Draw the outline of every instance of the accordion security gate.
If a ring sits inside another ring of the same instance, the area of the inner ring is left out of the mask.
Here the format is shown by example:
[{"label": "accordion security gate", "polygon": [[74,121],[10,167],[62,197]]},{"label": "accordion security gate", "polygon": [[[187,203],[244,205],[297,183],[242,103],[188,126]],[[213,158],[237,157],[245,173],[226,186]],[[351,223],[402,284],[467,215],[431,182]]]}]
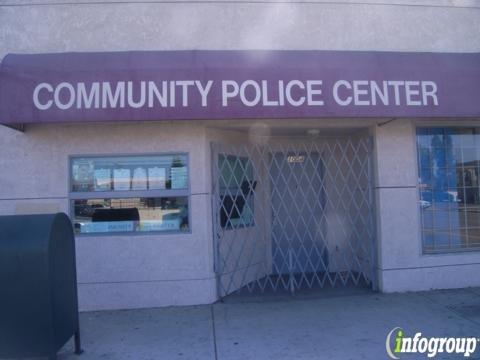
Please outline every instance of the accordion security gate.
[{"label": "accordion security gate", "polygon": [[213,193],[212,200],[215,254],[215,267],[218,295],[222,297],[237,291],[278,290],[293,292],[317,287],[357,285],[376,287],[375,271],[373,199],[371,160],[372,146],[370,137],[340,137],[336,138],[297,140],[271,138],[268,142],[256,143],[226,144],[212,143]]}]

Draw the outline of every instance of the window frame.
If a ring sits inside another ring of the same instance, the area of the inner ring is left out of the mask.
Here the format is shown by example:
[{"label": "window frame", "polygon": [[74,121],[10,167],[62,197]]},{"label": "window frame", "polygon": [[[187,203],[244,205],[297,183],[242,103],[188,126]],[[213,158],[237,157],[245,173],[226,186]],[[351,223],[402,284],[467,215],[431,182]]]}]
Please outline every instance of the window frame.
[{"label": "window frame", "polygon": [[418,216],[419,227],[418,225],[419,247],[420,255],[426,257],[453,256],[466,255],[480,253],[480,246],[476,247],[452,248],[446,248],[430,251],[425,251],[424,234],[423,236],[424,223],[421,205],[421,189],[419,179],[420,181],[420,155],[418,143],[418,129],[444,129],[448,128],[465,129],[480,129],[480,124],[474,124],[462,120],[456,121],[446,121],[443,123],[433,120],[421,121],[417,120],[412,122],[414,142],[415,164],[416,186],[415,184]]},{"label": "window frame", "polygon": [[[151,198],[183,197],[187,197],[188,211],[188,231],[169,230],[161,231],[131,231],[80,233],[73,232],[75,236],[86,237],[106,237],[129,236],[185,235],[192,234],[192,230],[191,191],[190,156],[189,152],[183,151],[170,151],[168,152],[136,153],[74,154],[68,155],[67,165],[68,167],[68,176],[67,187],[69,216],[73,224],[75,220],[74,204],[74,200],[105,199]],[[168,156],[176,155],[185,156],[188,176],[186,189],[172,189],[134,190],[116,191],[112,190],[108,191],[92,191],[76,192],[72,191],[73,169],[72,165],[74,160],[80,158],[91,158],[89,159],[112,157],[112,158],[129,157]]]}]

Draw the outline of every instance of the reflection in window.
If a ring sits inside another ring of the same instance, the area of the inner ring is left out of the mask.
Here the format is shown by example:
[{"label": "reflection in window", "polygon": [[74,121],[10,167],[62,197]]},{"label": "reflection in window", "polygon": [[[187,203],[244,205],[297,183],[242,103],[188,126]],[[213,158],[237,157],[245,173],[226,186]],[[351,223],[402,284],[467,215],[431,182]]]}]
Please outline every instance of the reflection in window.
[{"label": "reflection in window", "polygon": [[420,202],[422,225],[423,251],[427,253],[475,249],[480,248],[480,199],[479,195],[480,129],[474,128],[417,128],[417,135]]},{"label": "reflection in window", "polygon": [[115,199],[99,199],[77,200],[73,200],[74,216],[74,225],[76,233],[95,233],[128,232],[171,231],[189,231],[188,210],[188,197],[173,197],[171,198],[137,198]]},{"label": "reflection in window", "polygon": [[220,207],[220,220],[222,228],[230,229],[254,225],[254,193],[256,184],[253,180],[253,169],[251,161],[246,157],[220,154],[218,159],[220,198],[221,202]]},{"label": "reflection in window", "polygon": [[164,232],[168,231],[179,232],[189,231],[189,184],[187,158],[187,154],[168,154],[164,155],[145,155],[94,157],[76,157],[71,159],[71,187],[70,195],[75,231],[80,234],[87,233],[152,232]]}]

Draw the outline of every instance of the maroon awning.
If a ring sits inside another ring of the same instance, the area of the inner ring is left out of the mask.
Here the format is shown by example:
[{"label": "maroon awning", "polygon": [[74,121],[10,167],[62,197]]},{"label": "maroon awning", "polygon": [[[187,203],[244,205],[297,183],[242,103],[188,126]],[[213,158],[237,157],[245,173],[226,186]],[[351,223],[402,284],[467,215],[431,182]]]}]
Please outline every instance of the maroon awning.
[{"label": "maroon awning", "polygon": [[0,71],[0,123],[7,124],[54,122],[129,121],[145,120],[204,119],[376,117],[480,117],[480,54],[310,51],[166,51],[162,52],[74,53],[26,55],[8,54],[2,61]]}]

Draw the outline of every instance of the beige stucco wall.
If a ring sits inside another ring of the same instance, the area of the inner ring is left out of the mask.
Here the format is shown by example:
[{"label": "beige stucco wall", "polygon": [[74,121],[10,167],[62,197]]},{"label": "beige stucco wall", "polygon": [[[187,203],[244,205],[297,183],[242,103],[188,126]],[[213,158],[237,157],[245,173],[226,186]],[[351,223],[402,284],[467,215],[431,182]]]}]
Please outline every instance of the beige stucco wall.
[{"label": "beige stucco wall", "polygon": [[84,310],[209,303],[215,300],[216,295],[211,244],[211,225],[204,220],[210,209],[210,198],[206,187],[209,173],[205,165],[207,152],[204,127],[189,123],[172,124],[165,122],[144,124],[139,123],[116,125],[110,124],[82,126],[78,125],[30,125],[26,133],[20,133],[3,127],[1,133],[0,214],[32,213],[62,211],[69,213],[68,198],[68,165],[70,155],[133,154],[172,152],[187,152],[189,156],[191,193],[191,233],[175,235],[93,236],[77,236],[77,258],[80,306]]},{"label": "beige stucco wall", "polygon": [[480,270],[480,252],[449,253],[437,255],[423,255],[421,242],[419,196],[417,173],[415,129],[417,125],[444,125],[479,126],[480,122],[476,120],[439,121],[398,119],[381,126],[375,126],[375,149],[377,172],[376,184],[378,239],[379,246],[378,261],[379,287],[384,292],[421,290],[475,286],[480,286],[480,279],[476,275]]},{"label": "beige stucco wall", "polygon": [[[256,2],[240,1],[204,2],[200,1],[186,2],[95,1],[78,3],[74,1],[0,0],[0,58],[10,52],[32,53],[41,52],[135,50],[216,49],[315,49],[348,50],[415,51],[443,51],[464,52],[480,50],[480,8],[476,0],[444,0],[356,1]],[[37,3],[44,5],[28,5]]]}]

